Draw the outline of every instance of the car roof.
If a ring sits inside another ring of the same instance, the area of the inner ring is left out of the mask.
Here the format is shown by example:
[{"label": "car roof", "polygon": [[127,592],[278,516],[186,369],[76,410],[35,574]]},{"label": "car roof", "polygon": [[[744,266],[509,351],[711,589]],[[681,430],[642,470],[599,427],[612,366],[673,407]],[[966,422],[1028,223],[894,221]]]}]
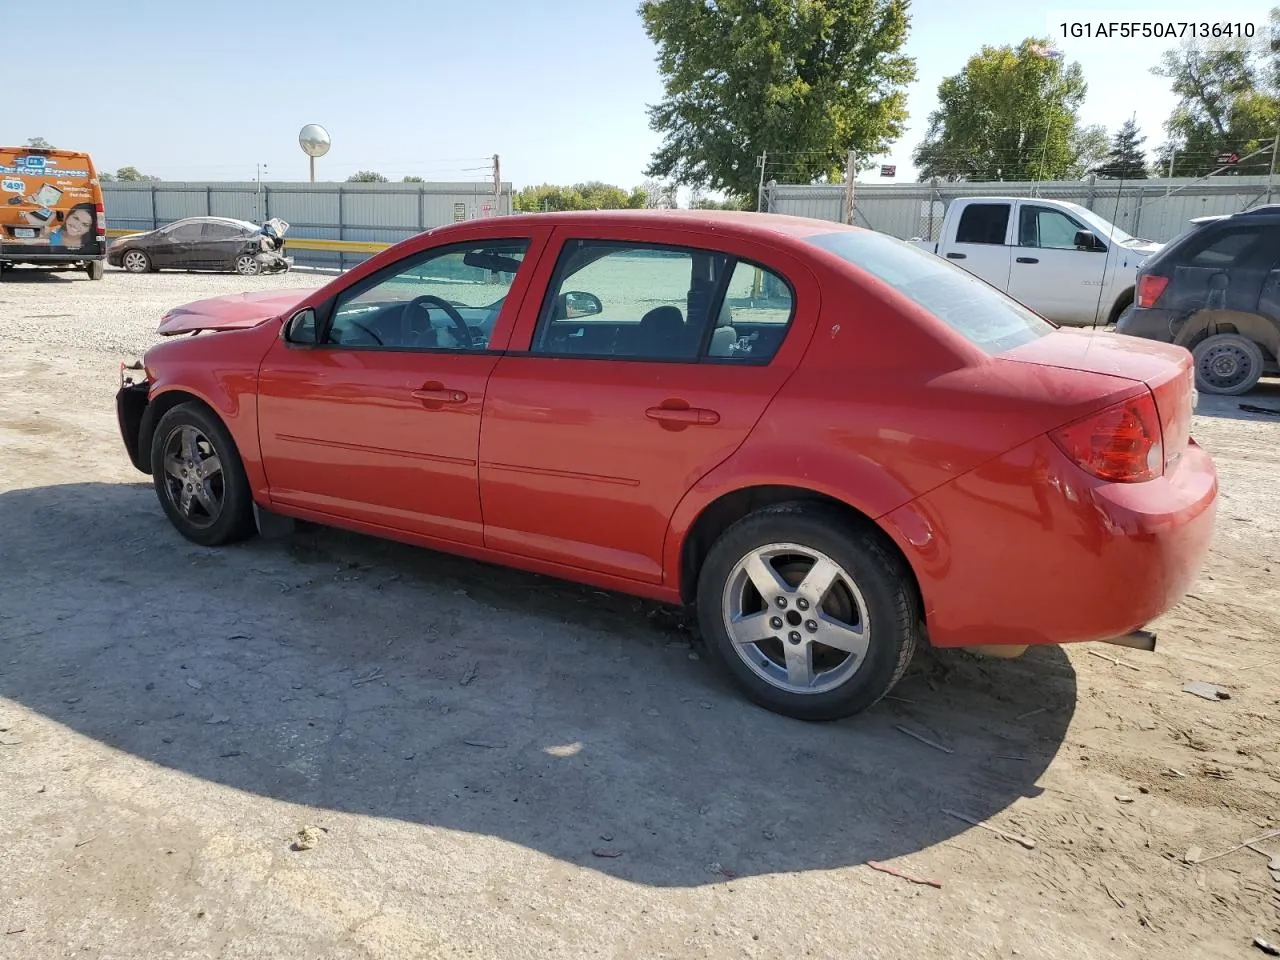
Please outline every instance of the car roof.
[{"label": "car roof", "polygon": [[235,218],[216,216],[199,215],[199,216],[184,217],[161,226],[169,226],[175,223],[186,222],[214,222],[234,225],[240,227],[247,227],[254,230],[259,229],[256,225],[248,221]]},{"label": "car roof", "polygon": [[[801,238],[806,236],[860,228],[832,221],[778,214],[740,211],[706,210],[593,210],[518,214],[492,218],[487,222],[495,232],[530,226],[555,227],[650,226],[716,232],[728,229],[740,235],[753,235],[763,239],[783,237]],[[430,232],[434,234],[475,225],[476,221],[462,221],[433,228]]]}]

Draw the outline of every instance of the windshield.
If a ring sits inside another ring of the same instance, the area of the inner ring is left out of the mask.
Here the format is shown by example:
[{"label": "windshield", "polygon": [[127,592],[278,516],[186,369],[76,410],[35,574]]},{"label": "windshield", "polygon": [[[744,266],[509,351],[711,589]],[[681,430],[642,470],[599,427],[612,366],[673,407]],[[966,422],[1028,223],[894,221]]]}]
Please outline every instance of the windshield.
[{"label": "windshield", "polygon": [[1137,242],[1135,238],[1118,227],[1085,207],[1073,203],[1060,201],[1064,207],[1070,210],[1079,218],[1087,223],[1098,237],[1102,239],[1110,239],[1119,244]]},{"label": "windshield", "polygon": [[1036,339],[1053,331],[1054,326],[972,274],[912,245],[880,233],[865,231],[843,231],[806,237],[808,242],[877,277],[930,312],[941,321],[981,349],[994,354]]}]

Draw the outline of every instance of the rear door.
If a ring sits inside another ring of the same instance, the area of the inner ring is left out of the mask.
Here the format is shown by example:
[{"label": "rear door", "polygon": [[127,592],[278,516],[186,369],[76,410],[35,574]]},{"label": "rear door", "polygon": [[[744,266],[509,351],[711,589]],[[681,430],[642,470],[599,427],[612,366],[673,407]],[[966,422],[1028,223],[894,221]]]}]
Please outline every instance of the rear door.
[{"label": "rear door", "polygon": [[1011,249],[1009,241],[1012,201],[992,202],[964,202],[953,235],[947,237],[939,254],[1002,290],[1007,290],[1010,273]]},{"label": "rear door", "polygon": [[647,583],[663,581],[662,553],[669,517],[692,484],[737,450],[797,363],[814,328],[819,306],[817,284],[801,262],[760,245],[692,232],[633,227],[555,232],[559,253],[541,266],[519,316],[510,351],[499,360],[489,381],[481,434],[479,475],[486,547]]},{"label": "rear door", "polygon": [[1084,325],[1093,323],[1098,314],[1107,259],[1107,250],[1080,250],[1075,243],[1076,232],[1091,229],[1062,210],[1028,201],[1020,201],[1018,205],[1017,237],[1008,289],[1011,296],[1042,315],[1061,324]]},{"label": "rear door", "polygon": [[228,270],[233,268],[236,259],[243,248],[249,235],[246,228],[234,223],[211,220],[204,223],[199,249],[199,258],[204,269]]}]

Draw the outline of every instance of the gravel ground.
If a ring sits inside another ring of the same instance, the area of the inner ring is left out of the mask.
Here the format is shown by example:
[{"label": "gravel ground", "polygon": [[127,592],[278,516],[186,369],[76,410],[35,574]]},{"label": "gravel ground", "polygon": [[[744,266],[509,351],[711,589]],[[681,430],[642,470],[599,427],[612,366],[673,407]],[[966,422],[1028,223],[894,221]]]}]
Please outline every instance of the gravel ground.
[{"label": "gravel ground", "polygon": [[[222,292],[323,283],[321,274],[258,278],[108,273],[105,281],[11,273],[0,286],[7,356],[0,379],[0,958],[495,957],[1239,958],[1257,955],[1252,937],[1280,942],[1280,893],[1263,856],[1246,848],[1195,867],[1183,861],[1192,846],[1209,856],[1280,825],[1280,651],[1275,648],[1280,507],[1275,496],[1280,419],[1242,414],[1235,401],[1204,397],[1194,433],[1216,457],[1223,481],[1218,534],[1209,564],[1192,594],[1160,622],[1156,654],[1100,645],[1034,650],[1018,661],[984,661],[962,654],[922,654],[891,699],[853,722],[805,726],[743,702],[699,656],[684,621],[643,602],[339,532],[313,529],[209,552],[182,541],[163,518],[148,481],[126,462],[113,415],[118,362],[144,351],[164,308]],[[1211,703],[1179,691],[1192,678],[1222,684],[1232,699]],[[943,812],[945,807],[1036,841],[1030,850]],[[937,890],[868,868],[869,859],[942,884]],[[1280,408],[1274,383],[1249,399]],[[945,754],[903,734],[902,727],[947,746]],[[1256,846],[1280,855],[1280,836]]]}]

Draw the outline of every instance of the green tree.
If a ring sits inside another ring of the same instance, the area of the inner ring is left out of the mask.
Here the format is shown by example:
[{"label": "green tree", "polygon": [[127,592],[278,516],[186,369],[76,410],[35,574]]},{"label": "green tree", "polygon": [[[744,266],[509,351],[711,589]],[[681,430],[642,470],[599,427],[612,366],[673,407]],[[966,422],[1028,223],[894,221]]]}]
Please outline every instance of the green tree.
[{"label": "green tree", "polygon": [[423,177],[411,175],[407,175],[402,178],[402,183],[424,183],[425,181]]},{"label": "green tree", "polygon": [[1068,166],[1064,174],[1064,179],[1082,179],[1106,161],[1110,148],[1110,141],[1105,126],[1098,124],[1075,127],[1069,140],[1069,147],[1074,159]]},{"label": "green tree", "polygon": [[1098,143],[1097,131],[1079,128],[1078,112],[1088,90],[1079,63],[1066,64],[1043,40],[1028,38],[1017,46],[984,46],[958,74],[944,79],[938,89],[939,106],[930,116],[926,136],[912,155],[923,180],[936,177],[946,180],[1051,180],[1081,175],[1081,157]]},{"label": "green tree", "polygon": [[[1159,150],[1157,167],[1168,176],[1172,159],[1172,176],[1202,176],[1219,168],[1218,155],[1233,152],[1242,157],[1264,148],[1275,137],[1280,126],[1280,51],[1269,51],[1243,43],[1233,48],[1208,50],[1193,41],[1176,50],[1167,51],[1152,73],[1168,78],[1179,102],[1164,125],[1169,140]],[[1265,153],[1231,169],[1240,174],[1267,174],[1271,157]],[[1280,26],[1280,8],[1271,9],[1272,27]]]},{"label": "green tree", "polygon": [[900,52],[909,28],[908,0],[645,0],[638,7],[647,33],[658,47],[657,63],[666,94],[660,103],[649,107],[650,127],[664,138],[645,175],[743,196],[754,196],[758,179],[757,157],[762,153],[786,154],[787,168],[798,181],[840,176],[849,150],[855,150],[864,168],[900,136],[907,115],[905,86],[915,78],[915,62]]},{"label": "green tree", "polygon": [[1146,160],[1142,146],[1146,138],[1140,134],[1136,119],[1130,119],[1124,123],[1111,140],[1110,149],[1101,163],[1092,168],[1098,177],[1110,179],[1146,179],[1148,175]]},{"label": "green tree", "polygon": [[378,172],[361,170],[347,177],[347,182],[369,182],[384,183],[389,182],[387,177]]},{"label": "green tree", "polygon": [[122,182],[159,182],[160,178],[156,176],[148,175],[141,173],[135,166],[125,166],[117,169],[113,179]]},{"label": "green tree", "polygon": [[555,212],[577,210],[608,209],[640,209],[646,206],[647,196],[642,188],[635,188],[628,192],[620,187],[595,181],[567,186],[560,186],[548,184],[526,187],[516,193],[513,202],[514,209],[519,212]]},{"label": "green tree", "polygon": [[55,149],[54,145],[42,137],[38,136],[30,138],[27,142],[26,146],[33,149]]},{"label": "green tree", "polygon": [[750,197],[729,197],[722,199],[718,199],[706,197],[699,197],[691,203],[691,209],[722,210],[755,210],[755,205]]}]

